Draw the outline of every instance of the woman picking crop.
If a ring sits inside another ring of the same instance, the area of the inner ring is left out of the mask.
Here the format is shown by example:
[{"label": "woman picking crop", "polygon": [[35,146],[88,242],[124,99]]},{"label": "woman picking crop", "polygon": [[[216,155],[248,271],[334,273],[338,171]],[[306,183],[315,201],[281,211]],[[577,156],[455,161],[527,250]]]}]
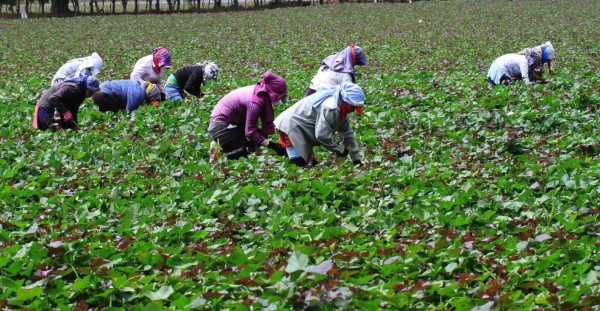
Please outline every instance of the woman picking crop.
[{"label": "woman picking crop", "polygon": [[53,130],[68,129],[66,128],[78,130],[77,121],[77,117],[79,108],[83,103],[85,99],[91,97],[99,88],[99,81],[94,77],[90,77],[84,76],[84,77],[69,79],[53,85],[42,94],[36,105],[32,123],[33,127],[42,130],[52,129]]},{"label": "woman picking crop", "polygon": [[364,51],[359,47],[352,43],[343,50],[324,59],[317,73],[310,82],[310,85],[306,92],[307,97],[320,89],[327,89],[341,84],[344,82],[350,82],[355,83],[355,73],[354,66],[357,65],[362,66],[367,65],[367,60]]},{"label": "woman picking crop", "polygon": [[[279,134],[279,141],[282,147],[286,147],[291,162],[299,166],[305,166],[309,163],[315,163],[313,150],[313,146],[323,146],[338,156],[343,158],[349,155],[356,166],[361,164],[358,145],[355,140],[354,133],[348,121],[348,114],[355,111],[359,114],[363,114],[365,95],[362,89],[357,85],[350,82],[344,82],[340,85],[326,89],[322,89],[311,95],[306,97],[287,109],[276,118],[274,122]],[[342,144],[334,139],[334,135],[337,131],[343,139]]]},{"label": "woman picking crop", "polygon": [[142,82],[149,82],[158,86],[162,100],[165,100],[165,87],[162,79],[163,73],[163,68],[171,68],[171,54],[167,48],[161,46],[153,49],[151,54],[139,59],[135,65],[130,75],[130,79]]},{"label": "woman picking crop", "polygon": [[543,45],[532,48],[525,49],[519,53],[506,54],[494,60],[488,72],[487,77],[488,82],[493,85],[502,84],[507,85],[517,80],[522,80],[526,83],[533,81],[538,81],[545,83],[546,81],[543,77],[543,64],[547,63],[552,74],[552,62],[555,57],[554,49],[549,41]]},{"label": "woman picking crop", "polygon": [[[261,146],[268,147],[283,156],[286,150],[278,144],[270,141],[266,138],[274,132],[274,117],[273,106],[280,101],[287,103],[287,83],[283,78],[267,70],[257,84],[240,88],[231,92],[221,99],[212,112],[208,130],[210,138],[218,143],[228,159],[235,159],[246,156]],[[258,124],[260,118],[261,128]]]},{"label": "woman picking crop", "polygon": [[185,92],[197,97],[202,97],[201,87],[207,80],[212,79],[216,80],[218,77],[219,67],[213,62],[202,62],[189,66],[185,66],[176,70],[175,72],[168,77],[165,87],[166,98],[171,101],[180,100],[184,100]]},{"label": "woman picking crop", "polygon": [[100,84],[100,92],[95,93],[92,98],[94,102],[99,108],[101,112],[111,111],[116,112],[121,110],[125,110],[130,113],[137,109],[144,103],[151,104],[158,107],[158,101],[161,97],[158,86],[149,82],[140,82],[132,80],[115,80],[113,81],[106,81]]},{"label": "woman picking crop", "polygon": [[51,82],[52,86],[68,79],[77,78],[88,76],[96,76],[100,71],[103,65],[103,62],[100,56],[95,51],[91,56],[69,60],[68,62],[61,66],[57,72],[54,76]]}]

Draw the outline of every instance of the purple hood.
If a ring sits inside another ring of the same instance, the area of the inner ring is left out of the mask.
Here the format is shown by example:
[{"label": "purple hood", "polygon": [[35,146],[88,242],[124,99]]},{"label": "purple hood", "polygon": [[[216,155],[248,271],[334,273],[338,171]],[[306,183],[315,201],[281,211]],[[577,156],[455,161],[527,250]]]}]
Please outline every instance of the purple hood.
[{"label": "purple hood", "polygon": [[287,84],[285,80],[281,77],[269,71],[267,71],[262,77],[255,87],[253,95],[253,101],[258,103],[263,102],[262,98],[260,97],[263,93],[266,95],[272,105],[276,105],[279,101],[287,95]]},{"label": "purple hood", "polygon": [[[331,70],[338,72],[354,74],[354,66],[357,65],[362,66],[367,65],[367,60],[364,51],[358,46],[352,44],[343,50],[338,53],[329,56],[323,60],[322,64],[326,66]],[[354,58],[353,55],[353,49],[354,51]]]}]

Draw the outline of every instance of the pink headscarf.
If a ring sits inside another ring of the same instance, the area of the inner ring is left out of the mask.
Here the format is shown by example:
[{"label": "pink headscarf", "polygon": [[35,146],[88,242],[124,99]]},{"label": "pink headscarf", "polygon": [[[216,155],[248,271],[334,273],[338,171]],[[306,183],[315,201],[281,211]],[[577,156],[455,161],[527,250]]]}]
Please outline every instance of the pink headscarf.
[{"label": "pink headscarf", "polygon": [[269,100],[271,104],[276,105],[281,99],[284,103],[288,101],[283,98],[287,96],[287,84],[285,79],[275,74],[268,70],[262,77],[255,87],[253,97],[253,101],[258,103],[262,102],[261,94],[265,94]]}]

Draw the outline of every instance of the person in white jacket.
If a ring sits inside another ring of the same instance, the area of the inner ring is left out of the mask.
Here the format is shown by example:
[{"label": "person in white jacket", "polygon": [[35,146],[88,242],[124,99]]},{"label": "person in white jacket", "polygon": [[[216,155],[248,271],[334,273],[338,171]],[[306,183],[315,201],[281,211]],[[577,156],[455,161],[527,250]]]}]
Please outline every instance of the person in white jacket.
[{"label": "person in white jacket", "polygon": [[547,63],[550,73],[553,74],[553,61],[555,58],[555,49],[549,41],[539,46],[532,48],[528,48],[518,53],[506,54],[494,60],[488,71],[487,78],[488,82],[493,85],[503,84],[506,85],[518,80],[523,80],[526,84],[535,81],[539,81],[543,83],[547,82],[543,77],[543,65]]},{"label": "person in white jacket", "polygon": [[503,84],[507,85],[517,80],[522,80],[526,83],[530,82],[528,62],[526,56],[512,53],[503,55],[494,60],[488,71],[487,78],[488,82],[493,85]]},{"label": "person in white jacket", "polygon": [[352,43],[343,50],[335,54],[329,56],[323,60],[319,69],[311,81],[309,87],[306,91],[306,96],[310,95],[321,89],[326,89],[340,85],[344,82],[350,82],[355,83],[355,65],[362,66],[367,65],[367,60],[364,51],[358,46],[357,46]]},{"label": "person in white jacket", "polygon": [[[279,142],[281,146],[285,147],[291,163],[301,167],[316,162],[313,151],[313,147],[322,146],[334,153],[337,157],[344,158],[349,155],[355,165],[362,165],[359,150],[354,134],[348,120],[348,114],[355,111],[359,114],[363,114],[365,95],[363,91],[358,85],[344,81],[341,85],[319,90],[315,93],[301,100],[281,113],[274,121],[275,126],[279,133]],[[335,132],[339,134],[343,140],[340,144],[334,137]]]},{"label": "person in white jacket", "polygon": [[135,80],[141,83],[144,82],[149,82],[157,85],[160,91],[162,100],[165,100],[165,85],[162,78],[164,73],[163,68],[171,68],[171,54],[167,48],[161,46],[153,49],[151,54],[141,58],[136,63],[130,75],[130,80]]},{"label": "person in white jacket", "polygon": [[88,77],[93,76],[95,77],[100,71],[103,65],[103,61],[98,53],[94,52],[92,55],[85,57],[73,59],[62,65],[52,79],[51,86],[53,86],[63,81],[70,79]]}]

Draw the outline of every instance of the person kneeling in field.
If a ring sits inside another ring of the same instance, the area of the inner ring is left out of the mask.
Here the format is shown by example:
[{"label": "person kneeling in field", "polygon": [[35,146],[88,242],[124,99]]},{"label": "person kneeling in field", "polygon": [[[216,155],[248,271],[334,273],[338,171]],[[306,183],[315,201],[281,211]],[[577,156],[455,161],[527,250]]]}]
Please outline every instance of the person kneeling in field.
[{"label": "person kneeling in field", "polygon": [[355,75],[354,66],[357,65],[362,66],[367,65],[367,60],[364,51],[359,46],[355,46],[353,43],[338,53],[329,56],[322,61],[322,64],[314,78],[311,80],[310,85],[306,92],[306,96],[310,95],[318,91],[316,90],[330,88],[341,84],[344,82],[350,82],[355,83]]},{"label": "person kneeling in field", "polygon": [[166,99],[172,101],[180,100],[183,101],[185,96],[185,92],[190,94],[199,98],[202,97],[201,89],[201,85],[205,84],[207,80],[212,79],[216,80],[218,77],[219,67],[213,62],[201,62],[194,65],[182,67],[178,69],[168,77],[165,88]]},{"label": "person kneeling in field", "polygon": [[547,62],[552,73],[552,60],[555,58],[554,49],[549,41],[546,44],[533,48],[526,49],[518,54],[514,53],[504,55],[494,60],[487,74],[487,79],[490,84],[495,85],[501,84],[508,85],[517,80],[522,80],[526,83],[533,81],[547,82],[542,77],[543,65]]},{"label": "person kneeling in field", "polygon": [[83,103],[85,99],[91,97],[99,88],[99,81],[94,77],[86,77],[69,79],[52,86],[43,93],[36,104],[32,126],[41,130],[53,129],[54,130],[67,129],[78,129],[77,122],[77,117],[79,108]]},{"label": "person kneeling in field", "polygon": [[57,72],[54,76],[51,82],[52,86],[66,80],[74,78],[78,78],[88,76],[95,76],[99,73],[102,66],[103,66],[103,62],[100,56],[95,51],[91,56],[69,60],[68,62],[61,66]]},{"label": "person kneeling in field", "polygon": [[[274,117],[273,106],[280,101],[287,103],[287,83],[283,78],[271,72],[267,71],[256,85],[252,85],[240,88],[231,92],[221,99],[212,112],[208,130],[210,138],[219,144],[224,154],[230,159],[236,159],[247,156],[251,152],[255,151],[260,146],[265,146],[273,150],[283,157],[287,152],[278,144],[270,141],[266,138],[275,132],[273,123]],[[258,127],[259,118],[262,128]]]},{"label": "person kneeling in field", "polygon": [[[361,165],[358,145],[355,140],[354,133],[348,122],[348,114],[355,111],[359,114],[363,114],[365,95],[363,91],[358,85],[349,82],[345,82],[338,86],[321,90],[301,100],[281,113],[275,120],[275,125],[279,133],[279,141],[282,146],[286,147],[290,162],[302,167],[315,162],[313,150],[313,146],[323,146],[340,157],[350,156],[355,165]],[[334,135],[337,131],[343,139],[343,145],[335,140]]]},{"label": "person kneeling in field", "polygon": [[549,75],[553,75],[553,61],[555,58],[555,51],[550,41],[549,41],[541,45],[531,48],[526,48],[516,54],[523,55],[527,58],[528,64],[533,69],[531,72],[532,77],[536,80],[543,82],[547,82],[543,77],[543,68],[544,64],[548,64]]},{"label": "person kneeling in field", "polygon": [[113,81],[106,81],[100,84],[100,92],[94,94],[92,98],[94,102],[99,108],[101,112],[111,111],[116,112],[121,110],[125,110],[130,113],[139,108],[142,104],[146,103],[151,104],[156,107],[161,97],[159,89],[157,85],[147,82],[140,82],[133,80],[115,80]]},{"label": "person kneeling in field", "polygon": [[171,68],[171,54],[167,48],[161,46],[153,49],[151,54],[141,58],[136,63],[130,75],[130,79],[140,82],[149,82],[157,85],[160,91],[161,96],[160,100],[165,100],[165,87],[162,78],[164,72],[163,68]]}]

